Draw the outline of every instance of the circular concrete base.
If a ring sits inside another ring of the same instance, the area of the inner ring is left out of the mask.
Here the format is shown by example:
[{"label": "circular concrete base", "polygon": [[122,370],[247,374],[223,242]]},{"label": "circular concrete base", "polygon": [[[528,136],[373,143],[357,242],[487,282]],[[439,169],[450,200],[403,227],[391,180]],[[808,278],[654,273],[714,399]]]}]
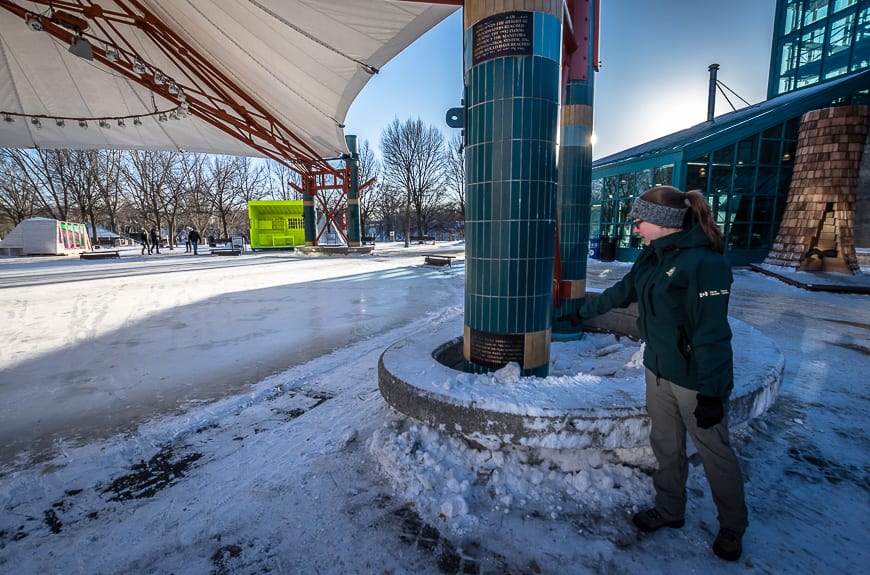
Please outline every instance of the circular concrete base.
[{"label": "circular concrete base", "polygon": [[[620,387],[608,386],[606,380],[591,384],[555,378],[520,378],[493,386],[491,377],[482,385],[477,383],[478,376],[462,372],[462,337],[449,339],[444,326],[395,343],[382,353],[379,363],[379,388],[386,401],[400,412],[437,429],[462,436],[486,446],[514,445],[538,448],[575,448],[630,449],[648,445],[649,421],[646,412],[643,369],[638,369],[636,379]],[[778,347],[766,336],[746,323],[730,318],[733,334],[735,387],[730,400],[729,423],[732,428],[764,413],[778,396],[785,360]],[[606,314],[587,324],[587,329],[631,335],[634,328],[633,311],[629,309]],[[449,326],[450,334],[462,333],[461,318],[455,326]]]}]

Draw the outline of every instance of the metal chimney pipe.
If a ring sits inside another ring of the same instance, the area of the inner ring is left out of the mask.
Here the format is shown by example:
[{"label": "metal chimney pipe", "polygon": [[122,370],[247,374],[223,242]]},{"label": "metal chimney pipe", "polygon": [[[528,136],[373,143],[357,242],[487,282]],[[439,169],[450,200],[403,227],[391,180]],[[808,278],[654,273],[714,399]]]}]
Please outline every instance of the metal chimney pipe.
[{"label": "metal chimney pipe", "polygon": [[715,113],[715,105],[717,81],[717,72],[719,68],[718,64],[714,63],[707,68],[710,73],[708,100],[707,121],[711,123],[714,119]]}]

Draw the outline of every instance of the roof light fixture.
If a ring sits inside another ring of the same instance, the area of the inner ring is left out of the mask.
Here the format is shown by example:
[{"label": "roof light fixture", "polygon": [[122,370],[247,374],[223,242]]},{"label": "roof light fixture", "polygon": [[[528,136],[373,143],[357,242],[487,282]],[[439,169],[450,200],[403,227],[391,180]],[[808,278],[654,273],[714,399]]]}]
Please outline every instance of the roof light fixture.
[{"label": "roof light fixture", "polygon": [[137,59],[133,62],[132,68],[134,72],[141,75],[146,73],[146,69],[145,64],[141,61]]},{"label": "roof light fixture", "polygon": [[[128,120],[132,120],[134,126],[143,126],[142,116],[135,115],[92,117],[67,117],[39,114],[33,114],[0,110],[3,121],[7,123],[14,123],[17,117],[24,118],[24,122],[29,122],[35,129],[41,129],[43,120],[48,122],[53,121],[57,127],[64,127],[67,120],[77,123],[83,129],[87,129],[90,121],[96,122],[99,127],[105,129],[111,129],[114,122],[119,128],[126,128]],[[163,110],[156,110],[143,116],[148,117],[156,117],[160,122],[165,122],[170,119],[177,120],[185,117],[184,112],[188,109],[185,102],[174,108]]]},{"label": "roof light fixture", "polygon": [[83,59],[91,61],[93,60],[93,53],[92,48],[88,40],[80,36],[74,36],[71,44],[69,48],[69,52]]},{"label": "roof light fixture", "polygon": [[34,14],[25,14],[25,21],[27,25],[31,30],[36,31],[43,31],[44,27],[40,21],[38,16]]},{"label": "roof light fixture", "polygon": [[105,55],[106,59],[112,62],[118,62],[120,59],[120,53],[117,47],[113,46],[107,46],[105,50]]}]

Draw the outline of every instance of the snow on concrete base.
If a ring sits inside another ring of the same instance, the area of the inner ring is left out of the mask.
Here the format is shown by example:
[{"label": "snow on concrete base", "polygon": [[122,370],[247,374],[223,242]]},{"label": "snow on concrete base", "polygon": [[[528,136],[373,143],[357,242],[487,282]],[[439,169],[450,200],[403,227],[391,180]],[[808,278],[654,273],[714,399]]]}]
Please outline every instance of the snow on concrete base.
[{"label": "snow on concrete base", "polygon": [[[648,446],[649,422],[645,407],[644,371],[641,363],[641,343],[613,334],[587,334],[582,340],[552,343],[550,377],[521,377],[519,367],[513,363],[489,374],[469,374],[451,368],[436,359],[462,343],[460,337],[444,343],[444,327],[392,344],[382,355],[379,362],[379,386],[383,396],[397,410],[436,429],[461,436],[489,448],[507,445],[552,449],[630,449]],[[734,336],[735,387],[731,395],[729,422],[734,428],[762,414],[771,406],[779,392],[784,366],[784,356],[772,341],[755,328],[732,318],[730,322]]]}]

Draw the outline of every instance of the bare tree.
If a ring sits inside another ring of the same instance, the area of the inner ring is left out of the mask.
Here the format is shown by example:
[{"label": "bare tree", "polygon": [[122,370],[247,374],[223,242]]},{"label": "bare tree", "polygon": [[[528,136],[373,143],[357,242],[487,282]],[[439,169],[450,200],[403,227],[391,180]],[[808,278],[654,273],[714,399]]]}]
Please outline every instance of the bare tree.
[{"label": "bare tree", "polygon": [[195,153],[185,153],[182,159],[184,216],[189,224],[197,227],[205,237],[206,233],[215,233],[217,230],[208,230],[213,214],[213,204],[209,191],[209,185],[207,167],[209,156]]},{"label": "bare tree", "polygon": [[122,200],[122,173],[124,154],[118,150],[99,150],[96,155],[95,167],[97,175],[94,181],[101,209],[101,216],[109,229],[115,232],[121,232],[118,220],[118,213]]},{"label": "bare tree", "polygon": [[99,153],[95,150],[78,150],[60,149],[42,152],[47,156],[47,164],[52,167],[53,177],[59,184],[60,188],[71,197],[80,214],[80,220],[90,223],[93,245],[99,245],[96,217],[98,207],[99,197],[96,190],[96,180],[98,179],[96,158]]},{"label": "bare tree", "polygon": [[58,220],[65,221],[69,219],[69,212],[74,206],[68,190],[59,185],[54,175],[54,171],[49,162],[50,158],[49,153],[39,150],[6,149],[7,156],[19,169],[21,174],[36,193],[37,209],[47,216]]},{"label": "bare tree", "polygon": [[380,221],[380,235],[387,235],[390,233],[403,228],[405,220],[405,214],[407,194],[388,184],[379,184],[377,194],[373,199],[375,217]]},{"label": "bare tree", "polygon": [[261,161],[242,156],[234,157],[234,162],[237,169],[238,185],[243,202],[261,199],[265,196],[268,178],[268,171],[265,165]]},{"label": "bare tree", "polygon": [[411,207],[415,211],[417,232],[419,236],[425,235],[429,219],[438,208],[443,199],[443,184],[445,168],[444,136],[438,129],[432,126],[425,126],[421,120],[408,120],[401,124],[397,118],[385,129],[381,137],[381,149],[383,160],[384,181],[406,192],[405,245],[409,246],[411,225]]},{"label": "bare tree", "polygon": [[176,187],[172,180],[174,176],[173,169],[179,162],[179,156],[177,152],[165,151],[145,151],[137,150],[129,153],[129,160],[125,166],[124,177],[129,186],[132,198],[146,222],[151,221],[156,225],[158,231],[162,231],[164,219],[168,219],[167,215],[167,208],[173,206]]},{"label": "bare tree", "polygon": [[265,183],[267,191],[265,195],[272,199],[279,200],[301,200],[301,194],[291,186],[291,182],[301,187],[301,177],[298,172],[292,170],[283,164],[272,160],[266,160],[266,166]]},{"label": "bare tree", "polygon": [[0,224],[0,236],[3,236],[21,222],[36,215],[37,193],[33,183],[22,170],[20,164],[9,157],[11,149],[0,149],[0,218],[7,220],[8,230],[5,225]]},{"label": "bare tree", "polygon": [[364,235],[368,235],[366,232],[368,228],[369,222],[375,210],[377,196],[380,191],[380,183],[376,180],[380,171],[380,166],[370,146],[368,140],[365,140],[359,150],[359,156],[358,179],[360,187],[370,181],[369,185],[359,190],[360,227]]},{"label": "bare tree", "polygon": [[461,219],[464,220],[465,212],[465,169],[462,136],[458,133],[454,133],[448,144],[448,153],[446,169],[446,186],[450,191],[452,198],[456,203],[456,208]]},{"label": "bare tree", "polygon": [[248,167],[246,163],[240,162],[238,157],[226,156],[213,156],[208,164],[208,179],[210,186],[210,195],[213,209],[219,220],[220,227],[219,231],[223,238],[229,237],[228,224],[232,213],[240,208],[245,201],[240,184],[240,175],[239,171]]},{"label": "bare tree", "polygon": [[179,231],[178,221],[186,203],[185,199],[188,163],[184,161],[185,152],[175,155],[172,163],[167,166],[168,173],[163,188],[164,193],[161,194],[163,215],[165,215],[168,232],[168,239],[170,250],[176,245]]},{"label": "bare tree", "polygon": [[261,160],[253,160],[247,157],[236,157],[238,184],[242,202],[231,216],[230,228],[238,232],[242,232],[245,237],[249,237],[250,227],[247,205],[249,201],[263,199],[268,192],[269,172],[267,167]]}]

